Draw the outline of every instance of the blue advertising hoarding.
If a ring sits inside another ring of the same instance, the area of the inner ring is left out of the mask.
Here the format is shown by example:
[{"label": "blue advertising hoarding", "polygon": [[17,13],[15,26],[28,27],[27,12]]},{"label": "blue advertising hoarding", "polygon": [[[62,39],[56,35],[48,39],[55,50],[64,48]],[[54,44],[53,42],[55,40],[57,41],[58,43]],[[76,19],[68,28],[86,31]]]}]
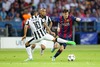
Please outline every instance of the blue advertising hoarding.
[{"label": "blue advertising hoarding", "polygon": [[80,39],[80,43],[83,44],[97,44],[97,36],[98,36],[96,32],[92,33],[94,32],[90,33],[81,33]]}]

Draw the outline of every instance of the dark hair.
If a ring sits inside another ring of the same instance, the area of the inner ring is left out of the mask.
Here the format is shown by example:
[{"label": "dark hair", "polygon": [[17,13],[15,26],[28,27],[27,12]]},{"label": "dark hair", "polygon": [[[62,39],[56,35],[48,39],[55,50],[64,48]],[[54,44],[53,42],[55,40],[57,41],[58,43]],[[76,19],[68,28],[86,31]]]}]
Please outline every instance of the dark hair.
[{"label": "dark hair", "polygon": [[32,10],[31,15],[34,15],[37,11],[38,10]]},{"label": "dark hair", "polygon": [[62,12],[64,13],[69,12],[67,9],[63,9]]}]

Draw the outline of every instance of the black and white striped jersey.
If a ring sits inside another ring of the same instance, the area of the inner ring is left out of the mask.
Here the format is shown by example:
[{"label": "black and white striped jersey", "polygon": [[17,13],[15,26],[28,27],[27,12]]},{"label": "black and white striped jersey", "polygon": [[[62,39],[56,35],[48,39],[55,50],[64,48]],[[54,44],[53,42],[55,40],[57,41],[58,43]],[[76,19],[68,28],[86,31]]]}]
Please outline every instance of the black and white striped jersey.
[{"label": "black and white striped jersey", "polygon": [[42,19],[38,16],[32,16],[31,18],[26,21],[26,25],[29,25],[33,34],[36,40],[37,39],[38,39],[42,37],[46,34],[46,32],[43,27],[43,23]]},{"label": "black and white striped jersey", "polygon": [[[52,22],[50,17],[48,16],[46,16],[43,18],[48,26],[49,26],[51,22]],[[43,26],[45,30],[46,32],[46,28]]]},{"label": "black and white striped jersey", "polygon": [[48,26],[49,26],[50,22],[51,22],[51,18],[49,16],[45,16],[44,18]]}]

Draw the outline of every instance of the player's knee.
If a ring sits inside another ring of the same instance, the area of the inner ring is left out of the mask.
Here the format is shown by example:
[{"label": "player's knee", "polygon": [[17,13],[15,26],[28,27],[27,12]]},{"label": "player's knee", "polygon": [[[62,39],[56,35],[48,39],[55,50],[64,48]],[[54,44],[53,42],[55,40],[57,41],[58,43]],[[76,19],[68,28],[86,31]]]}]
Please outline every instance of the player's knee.
[{"label": "player's knee", "polygon": [[35,44],[32,44],[31,48],[33,49],[37,46]]},{"label": "player's knee", "polygon": [[64,49],[60,49],[61,53]]},{"label": "player's knee", "polygon": [[56,42],[57,42],[57,38],[55,38],[51,41]]},{"label": "player's knee", "polygon": [[60,45],[56,42],[54,45],[54,47],[56,50],[59,46]]},{"label": "player's knee", "polygon": [[60,49],[60,51],[63,51],[64,50],[64,46],[61,46]]},{"label": "player's knee", "polygon": [[57,38],[56,39],[55,37],[54,42],[57,42]]},{"label": "player's knee", "polygon": [[46,47],[43,45],[41,45],[41,49],[44,50],[45,50]]},{"label": "player's knee", "polygon": [[25,45],[26,48],[30,46],[31,45],[27,42]]}]

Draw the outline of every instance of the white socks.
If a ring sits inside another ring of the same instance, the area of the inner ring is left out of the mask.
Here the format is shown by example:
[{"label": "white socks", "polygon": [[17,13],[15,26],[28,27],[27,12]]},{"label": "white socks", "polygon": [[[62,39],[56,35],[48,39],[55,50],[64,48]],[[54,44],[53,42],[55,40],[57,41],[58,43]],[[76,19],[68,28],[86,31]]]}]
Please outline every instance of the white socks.
[{"label": "white socks", "polygon": [[32,59],[32,56],[31,47],[27,47],[26,49],[29,59]]},{"label": "white socks", "polygon": [[69,40],[65,40],[61,38],[57,38],[57,42],[62,43],[67,43],[68,41]]}]

